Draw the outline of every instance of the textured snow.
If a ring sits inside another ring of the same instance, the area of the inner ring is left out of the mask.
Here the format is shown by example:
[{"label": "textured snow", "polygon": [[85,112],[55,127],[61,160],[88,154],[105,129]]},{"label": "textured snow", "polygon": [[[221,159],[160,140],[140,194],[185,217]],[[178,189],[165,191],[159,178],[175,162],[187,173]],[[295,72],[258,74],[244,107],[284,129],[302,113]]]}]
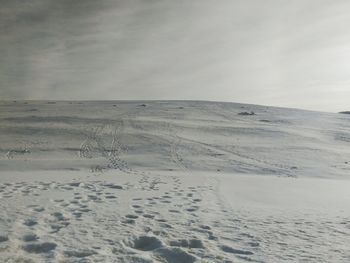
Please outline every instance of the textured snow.
[{"label": "textured snow", "polygon": [[187,101],[119,101],[91,102],[20,101],[16,102],[0,102],[0,262],[162,262],[175,263],[198,262],[350,262],[350,257],[350,146],[350,119],[349,115],[315,112],[241,104]]}]

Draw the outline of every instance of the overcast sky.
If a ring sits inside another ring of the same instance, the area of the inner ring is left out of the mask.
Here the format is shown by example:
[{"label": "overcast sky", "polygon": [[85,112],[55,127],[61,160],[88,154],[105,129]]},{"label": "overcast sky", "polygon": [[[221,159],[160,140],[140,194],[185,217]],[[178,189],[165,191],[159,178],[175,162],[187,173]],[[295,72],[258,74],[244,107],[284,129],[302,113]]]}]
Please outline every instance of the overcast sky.
[{"label": "overcast sky", "polygon": [[345,0],[143,0],[0,0],[0,99],[89,99],[185,99],[241,102],[329,111],[350,110],[350,1]]}]

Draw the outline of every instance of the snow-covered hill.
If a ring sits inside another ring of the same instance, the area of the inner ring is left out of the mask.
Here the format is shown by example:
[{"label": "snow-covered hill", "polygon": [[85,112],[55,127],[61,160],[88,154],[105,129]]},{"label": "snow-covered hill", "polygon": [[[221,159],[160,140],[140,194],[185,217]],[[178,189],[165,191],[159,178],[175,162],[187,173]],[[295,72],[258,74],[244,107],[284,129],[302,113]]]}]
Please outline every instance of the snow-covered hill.
[{"label": "snow-covered hill", "polygon": [[284,176],[298,176],[338,178],[350,177],[350,117],[344,115],[249,105],[226,103],[182,101],[176,102],[159,101],[151,102],[127,102],[111,101],[102,102],[2,102],[0,116],[0,169],[4,171],[9,170],[90,170],[95,168],[105,170],[118,169],[127,172],[133,170],[171,170],[212,171],[235,173],[272,174]]},{"label": "snow-covered hill", "polygon": [[4,262],[161,262],[176,263],[199,262],[350,262],[350,190],[350,116],[343,114],[324,113],[281,108],[229,103],[185,101],[114,101],[96,102],[17,101],[13,102],[0,102],[0,258]]}]

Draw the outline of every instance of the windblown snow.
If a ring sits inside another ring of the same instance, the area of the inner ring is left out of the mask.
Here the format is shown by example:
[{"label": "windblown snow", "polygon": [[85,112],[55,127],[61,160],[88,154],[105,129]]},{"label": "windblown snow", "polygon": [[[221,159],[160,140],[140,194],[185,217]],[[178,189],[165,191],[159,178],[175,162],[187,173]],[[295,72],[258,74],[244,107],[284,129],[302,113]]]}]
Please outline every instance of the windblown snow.
[{"label": "windblown snow", "polygon": [[129,262],[133,263],[256,262],[350,262],[350,115],[337,114],[229,103],[185,101],[112,101],[98,102],[14,101],[0,103],[0,262]]}]

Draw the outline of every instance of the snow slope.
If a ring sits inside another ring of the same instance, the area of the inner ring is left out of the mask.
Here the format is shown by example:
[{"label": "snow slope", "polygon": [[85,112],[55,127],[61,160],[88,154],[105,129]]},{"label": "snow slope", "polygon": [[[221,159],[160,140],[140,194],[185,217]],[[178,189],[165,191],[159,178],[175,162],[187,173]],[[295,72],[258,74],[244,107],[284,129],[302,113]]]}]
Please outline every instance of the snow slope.
[{"label": "snow slope", "polygon": [[171,263],[202,262],[350,262],[350,253],[350,187],[350,116],[346,115],[230,103],[183,101],[122,101],[88,102],[20,101],[0,103],[0,262],[167,262]]}]

